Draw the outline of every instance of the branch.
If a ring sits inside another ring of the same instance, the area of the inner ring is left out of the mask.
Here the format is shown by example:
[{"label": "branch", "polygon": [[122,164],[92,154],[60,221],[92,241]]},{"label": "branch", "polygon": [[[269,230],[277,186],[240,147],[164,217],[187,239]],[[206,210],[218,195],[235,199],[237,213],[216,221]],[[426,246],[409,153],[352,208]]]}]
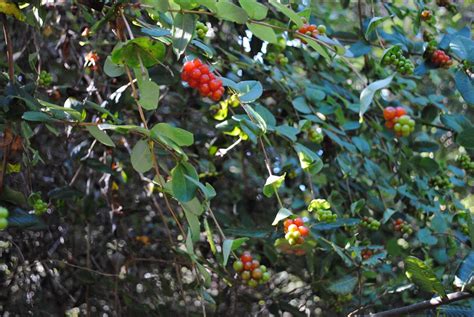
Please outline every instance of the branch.
[{"label": "branch", "polygon": [[449,304],[458,301],[474,297],[474,294],[466,292],[455,292],[453,293],[447,294],[447,298],[435,297],[429,300],[421,302],[407,306],[393,309],[373,314],[369,316],[377,317],[400,316],[429,309],[432,309],[439,306]]},{"label": "branch", "polygon": [[3,24],[3,28],[4,38],[6,43],[7,49],[7,54],[9,70],[8,72],[10,81],[13,83],[15,79],[14,76],[14,68],[13,51],[13,47],[9,33],[7,22],[7,18],[6,18],[5,14],[0,14],[0,18],[1,18]]}]

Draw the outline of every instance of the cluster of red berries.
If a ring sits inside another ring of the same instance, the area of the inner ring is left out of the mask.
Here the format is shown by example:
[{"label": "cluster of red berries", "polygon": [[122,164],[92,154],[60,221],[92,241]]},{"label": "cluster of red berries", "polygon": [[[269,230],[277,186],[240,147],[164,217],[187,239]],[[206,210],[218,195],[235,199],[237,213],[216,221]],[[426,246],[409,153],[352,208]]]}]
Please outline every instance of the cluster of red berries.
[{"label": "cluster of red berries", "polygon": [[431,56],[430,60],[435,66],[440,67],[450,67],[453,63],[452,59],[443,51],[438,49],[439,50],[435,50]]},{"label": "cluster of red berries", "polygon": [[92,71],[96,71],[99,70],[100,64],[98,63],[100,59],[99,55],[95,52],[90,52],[86,54],[85,58],[85,62],[84,67],[90,68]]},{"label": "cluster of red berries", "polygon": [[304,237],[309,236],[309,229],[305,226],[302,218],[299,217],[294,219],[286,219],[284,223],[285,238],[290,245],[300,245],[304,243]]},{"label": "cluster of red berries", "polygon": [[[317,26],[312,24],[305,24],[299,28],[297,32],[301,34],[302,34],[315,38],[320,34],[324,34],[326,33],[326,29],[325,25],[321,25]],[[303,43],[307,43],[304,39],[300,38],[301,42]]]},{"label": "cluster of red berries", "polygon": [[400,218],[399,218],[393,222],[395,232],[396,231],[398,231],[404,233],[410,234],[414,231],[413,230],[410,225],[407,222]]},{"label": "cluster of red berries", "polygon": [[385,125],[388,129],[393,129],[397,136],[407,136],[414,131],[415,126],[415,122],[410,116],[406,115],[406,110],[402,107],[388,107],[384,109],[383,115],[385,120],[386,120]]},{"label": "cluster of red berries", "polygon": [[198,89],[202,97],[208,97],[215,101],[219,101],[224,93],[224,88],[222,85],[222,80],[216,78],[214,74],[210,71],[208,66],[204,64],[198,59],[194,59],[193,61],[189,61],[184,64],[182,73],[180,78],[184,81],[187,82],[190,87]]},{"label": "cluster of red berries", "polygon": [[267,282],[270,278],[270,274],[267,270],[266,265],[260,265],[260,262],[251,256],[250,252],[246,251],[241,255],[240,260],[235,261],[233,264],[233,268],[240,276],[244,283],[253,288],[258,286],[258,284],[263,284]]},{"label": "cluster of red berries", "polygon": [[373,252],[373,251],[369,249],[365,249],[361,251],[361,255],[364,260],[366,260],[372,257],[374,253]]}]

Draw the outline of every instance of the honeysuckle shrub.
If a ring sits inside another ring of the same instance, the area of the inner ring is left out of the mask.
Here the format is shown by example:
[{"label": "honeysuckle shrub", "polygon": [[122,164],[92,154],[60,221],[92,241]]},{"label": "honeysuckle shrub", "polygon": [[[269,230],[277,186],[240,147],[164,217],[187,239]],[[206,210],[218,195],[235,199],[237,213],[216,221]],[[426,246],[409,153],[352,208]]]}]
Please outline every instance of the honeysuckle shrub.
[{"label": "honeysuckle shrub", "polygon": [[[322,315],[329,316],[378,312],[459,291],[472,291],[474,227],[472,223],[474,170],[473,81],[474,43],[471,36],[473,8],[469,1],[320,2],[310,1],[203,0],[79,1],[0,1],[1,20],[4,28],[0,66],[1,167],[0,172],[0,238],[1,310],[8,315],[106,315],[111,316],[160,315]],[[468,299],[428,311],[433,314],[473,316],[472,302]],[[253,270],[238,261],[246,250],[266,269],[257,274],[240,272]],[[261,279],[265,270],[270,273],[268,282]]]}]

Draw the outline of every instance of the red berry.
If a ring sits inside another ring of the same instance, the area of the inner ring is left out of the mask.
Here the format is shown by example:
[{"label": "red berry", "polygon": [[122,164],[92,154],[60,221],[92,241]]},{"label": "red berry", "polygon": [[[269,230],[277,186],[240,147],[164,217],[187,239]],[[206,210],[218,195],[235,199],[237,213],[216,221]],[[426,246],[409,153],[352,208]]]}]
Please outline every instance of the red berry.
[{"label": "red berry", "polygon": [[194,69],[191,73],[191,78],[198,80],[200,79],[201,75],[201,71],[198,69]]},{"label": "red berry", "polygon": [[397,110],[393,107],[388,107],[384,109],[383,115],[385,120],[390,120],[394,119],[397,113]]},{"label": "red berry", "polygon": [[299,227],[304,225],[304,220],[303,222],[302,218],[301,218],[297,217],[299,218],[294,219],[294,222],[293,223]]},{"label": "red berry", "polygon": [[307,227],[303,226],[299,226],[298,229],[302,237],[304,237],[308,236],[309,232],[309,229]]},{"label": "red berry", "polygon": [[199,80],[201,84],[202,83],[208,83],[210,79],[209,75],[205,74],[202,74]]},{"label": "red berry", "polygon": [[194,65],[195,67],[199,67],[199,66],[203,65],[201,61],[200,60],[196,58],[196,59],[193,60]]},{"label": "red berry", "polygon": [[188,83],[191,88],[195,88],[198,87],[199,83],[197,80],[191,79],[188,82]]},{"label": "red berry", "polygon": [[251,270],[253,270],[259,267],[260,265],[259,261],[257,260],[253,260],[251,263]]},{"label": "red berry", "polygon": [[206,96],[210,93],[210,89],[208,84],[201,84],[199,88],[200,93],[202,96]]},{"label": "red berry", "polygon": [[189,79],[189,73],[187,72],[182,72],[181,75],[181,79],[184,81],[188,81]]},{"label": "red berry", "polygon": [[246,262],[250,262],[252,261],[252,257],[249,252],[245,252],[245,253],[241,255],[241,261],[245,263]]},{"label": "red berry", "polygon": [[209,86],[212,91],[216,91],[217,89],[221,87],[222,83],[220,80],[216,79],[209,81]]},{"label": "red berry", "polygon": [[385,125],[388,129],[392,129],[393,128],[395,123],[392,121],[387,121],[386,120]]},{"label": "red berry", "polygon": [[193,62],[191,61],[189,61],[185,63],[183,67],[183,71],[186,72],[191,72],[195,67]]},{"label": "red berry", "polygon": [[214,91],[211,96],[212,100],[217,101],[219,101],[220,100],[222,96],[222,92],[220,91]]},{"label": "red berry", "polygon": [[307,31],[312,32],[316,30],[317,29],[316,25],[310,25],[307,27]]},{"label": "red berry", "polygon": [[252,262],[248,261],[250,262],[244,262],[244,270],[248,271],[252,270]]},{"label": "red berry", "polygon": [[199,71],[200,70],[202,74],[208,74],[210,73],[209,69],[207,65],[203,65],[199,67]]},{"label": "red berry", "polygon": [[295,250],[294,254],[297,255],[305,255],[306,251],[303,249],[297,249],[299,250]]},{"label": "red berry", "polygon": [[399,117],[406,114],[406,110],[402,107],[397,107],[396,110],[396,117]]},{"label": "red berry", "polygon": [[288,228],[289,225],[293,224],[293,220],[291,219],[286,219],[284,222],[284,227],[287,228]]},{"label": "red berry", "polygon": [[218,90],[219,91],[223,94],[224,94],[225,89],[222,85]]}]

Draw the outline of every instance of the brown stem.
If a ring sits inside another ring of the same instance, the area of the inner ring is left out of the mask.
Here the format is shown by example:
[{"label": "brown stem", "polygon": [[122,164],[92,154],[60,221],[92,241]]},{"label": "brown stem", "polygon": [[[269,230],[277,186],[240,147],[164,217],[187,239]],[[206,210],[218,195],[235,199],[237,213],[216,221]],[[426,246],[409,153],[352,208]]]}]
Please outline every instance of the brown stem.
[{"label": "brown stem", "polygon": [[9,78],[12,83],[15,81],[14,72],[13,48],[13,47],[9,33],[7,22],[7,20],[5,14],[0,14],[0,17],[2,21],[3,25],[3,31],[6,44],[7,48],[7,56],[9,69],[8,74],[9,72]]},{"label": "brown stem", "polygon": [[400,316],[435,308],[439,306],[449,304],[458,301],[474,297],[474,294],[466,292],[456,292],[447,294],[446,298],[437,297],[407,306],[393,309],[373,314],[369,315],[375,317],[379,317]]}]

